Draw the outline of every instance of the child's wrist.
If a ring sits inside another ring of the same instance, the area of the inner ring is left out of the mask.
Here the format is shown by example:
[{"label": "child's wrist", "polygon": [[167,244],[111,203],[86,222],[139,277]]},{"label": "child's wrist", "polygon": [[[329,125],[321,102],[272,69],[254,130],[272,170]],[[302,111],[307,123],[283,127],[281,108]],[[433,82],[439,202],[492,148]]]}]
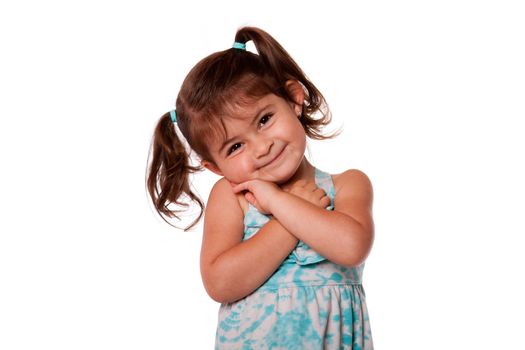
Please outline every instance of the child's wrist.
[{"label": "child's wrist", "polygon": [[272,216],[271,220],[269,222],[273,223],[273,225],[277,225],[279,228],[281,230],[287,234],[290,240],[290,242],[292,242],[296,244],[299,242],[299,239],[285,228],[278,219]]},{"label": "child's wrist", "polygon": [[279,211],[282,207],[282,205],[287,198],[287,197],[291,195],[287,192],[279,188],[273,196],[272,194],[272,199],[270,205],[269,211],[275,216],[275,213]]}]

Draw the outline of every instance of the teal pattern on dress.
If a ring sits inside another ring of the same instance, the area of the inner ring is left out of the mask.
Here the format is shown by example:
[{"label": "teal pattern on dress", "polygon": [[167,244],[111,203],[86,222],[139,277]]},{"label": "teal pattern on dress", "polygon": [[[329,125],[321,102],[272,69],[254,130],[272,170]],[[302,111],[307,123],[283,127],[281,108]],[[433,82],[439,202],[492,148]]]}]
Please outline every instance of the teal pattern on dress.
[{"label": "teal pattern on dress", "polygon": [[[344,267],[331,262],[320,255],[300,240],[296,247],[267,281],[251,294],[235,302],[221,304],[215,344],[215,349],[276,349],[288,350],[329,349],[352,349],[365,350],[374,349],[364,290],[361,283],[364,263],[356,267]],[[254,206],[250,205],[244,219],[244,240],[249,239],[263,227],[271,218],[259,212]],[[315,183],[329,195],[331,203],[326,209],[334,210],[335,189],[330,175],[315,168]]]}]

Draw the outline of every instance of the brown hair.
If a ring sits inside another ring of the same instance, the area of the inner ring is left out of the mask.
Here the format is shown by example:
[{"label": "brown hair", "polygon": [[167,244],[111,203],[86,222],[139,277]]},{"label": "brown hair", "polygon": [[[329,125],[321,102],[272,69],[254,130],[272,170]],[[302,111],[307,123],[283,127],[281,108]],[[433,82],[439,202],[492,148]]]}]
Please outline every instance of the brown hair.
[{"label": "brown hair", "polygon": [[[310,81],[292,58],[276,40],[263,30],[253,27],[243,27],[236,32],[235,41],[240,43],[253,42],[258,54],[245,50],[233,48],[211,54],[196,64],[185,78],[176,101],[177,126],[190,147],[202,160],[213,161],[207,146],[210,139],[224,135],[223,119],[235,106],[248,104],[270,93],[274,94],[290,102],[295,102],[284,84],[289,80],[295,80],[301,83],[305,93],[305,99],[300,120],[308,137],[319,140],[335,137],[337,133],[326,136],[321,133],[322,128],[331,121],[331,115],[325,100],[319,91]],[[169,113],[165,113],[160,119],[155,129],[152,141],[152,160],[146,176],[147,187],[156,209],[163,219],[175,217],[181,219],[178,215],[182,210],[172,210],[167,207],[172,203],[188,208],[187,200],[196,202],[200,207],[200,214],[185,230],[194,226],[203,217],[204,203],[191,188],[189,175],[203,169],[199,166],[192,166],[188,152],[178,135]],[[313,117],[317,113],[321,115],[318,119]]]}]

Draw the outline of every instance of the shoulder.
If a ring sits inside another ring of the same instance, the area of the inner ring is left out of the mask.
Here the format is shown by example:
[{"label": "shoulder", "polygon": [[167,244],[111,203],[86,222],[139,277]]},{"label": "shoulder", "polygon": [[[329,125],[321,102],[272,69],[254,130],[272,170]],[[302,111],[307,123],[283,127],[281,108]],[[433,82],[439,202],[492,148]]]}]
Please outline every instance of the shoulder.
[{"label": "shoulder", "polygon": [[208,281],[213,278],[213,263],[220,255],[242,242],[243,236],[243,212],[230,183],[226,179],[222,178],[215,183],[210,193],[208,200],[204,217],[203,234],[200,257],[201,273],[205,286],[208,285]]},{"label": "shoulder", "polygon": [[367,175],[363,172],[357,169],[350,169],[340,174],[332,176],[336,193],[334,201],[334,210],[345,213],[357,221],[370,232],[373,232],[373,197],[373,190],[371,182]]},{"label": "shoulder", "polygon": [[208,200],[204,217],[203,238],[201,250],[201,262],[206,268],[221,254],[240,242],[243,236],[243,211],[230,184],[226,179],[222,178],[216,182],[211,191]]},{"label": "shoulder", "polygon": [[358,226],[352,224],[352,229],[356,233],[354,237],[356,246],[358,250],[357,253],[360,257],[359,261],[364,261],[369,253],[373,244],[375,233],[372,204],[373,200],[373,193],[371,181],[365,173],[357,169],[351,169],[332,177],[336,190],[336,194],[334,200],[334,210],[351,218]]},{"label": "shoulder", "polygon": [[224,195],[233,194],[232,188],[228,180],[227,180],[223,177],[218,180],[214,185],[210,193],[210,197],[215,196],[220,194]]},{"label": "shoulder", "polygon": [[336,193],[339,194],[342,192],[347,194],[348,192],[364,197],[370,197],[370,201],[373,196],[373,189],[372,184],[369,178],[363,171],[356,169],[350,169],[340,174],[332,175],[333,180]]},{"label": "shoulder", "polygon": [[242,194],[235,194],[232,189],[231,183],[223,177],[216,182],[212,188],[209,195],[207,205],[207,212],[209,207],[219,207],[233,209],[237,211],[236,209],[240,209],[242,213],[245,213],[248,207],[248,203]]}]

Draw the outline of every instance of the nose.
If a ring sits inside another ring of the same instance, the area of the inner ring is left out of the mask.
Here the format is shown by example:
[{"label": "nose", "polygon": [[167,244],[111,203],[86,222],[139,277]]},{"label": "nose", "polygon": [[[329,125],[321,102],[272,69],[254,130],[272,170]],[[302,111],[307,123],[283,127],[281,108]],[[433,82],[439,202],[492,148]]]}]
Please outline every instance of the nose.
[{"label": "nose", "polygon": [[254,154],[256,158],[260,158],[268,155],[269,154],[274,143],[273,140],[262,137],[260,137],[255,140],[254,149]]}]

